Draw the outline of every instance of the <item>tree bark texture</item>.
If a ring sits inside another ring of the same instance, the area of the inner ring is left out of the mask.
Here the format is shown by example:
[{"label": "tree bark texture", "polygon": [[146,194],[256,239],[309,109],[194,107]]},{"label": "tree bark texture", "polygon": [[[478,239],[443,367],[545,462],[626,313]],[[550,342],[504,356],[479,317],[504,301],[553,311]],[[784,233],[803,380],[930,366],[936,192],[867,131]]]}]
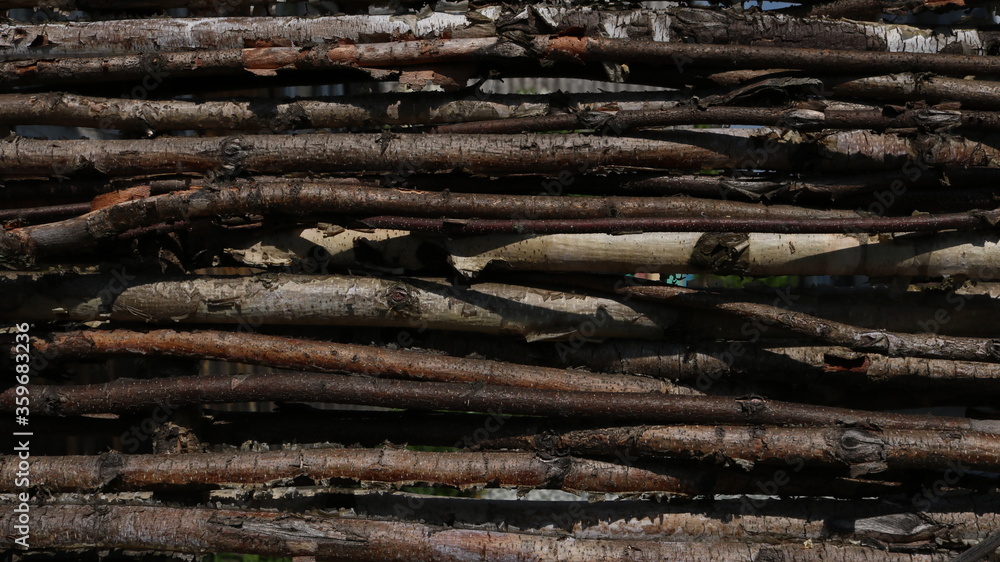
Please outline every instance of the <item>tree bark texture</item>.
[{"label": "tree bark texture", "polygon": [[652,41],[767,46],[781,45],[844,50],[933,53],[987,54],[998,41],[994,31],[958,28],[950,34],[907,25],[799,18],[767,12],[738,14],[734,12],[682,7],[661,9],[603,10],[587,7],[535,6],[502,9],[494,5],[481,8],[473,15],[436,12],[414,17],[396,17],[385,15],[351,15],[308,18],[285,17],[146,19],[20,25],[0,30],[0,59],[10,60],[72,55],[81,56],[136,54],[145,52],[277,46],[315,47],[339,41],[365,43],[415,39],[489,37],[500,31],[512,29],[531,34],[562,33],[573,30],[583,34]]},{"label": "tree bark texture", "polygon": [[[178,405],[258,401],[339,403],[422,410],[500,411],[512,414],[678,423],[771,424],[813,426],[874,424],[883,428],[946,430],[996,430],[997,422],[944,416],[887,413],[774,401],[757,396],[733,397],[544,390],[476,384],[426,382],[298,373],[278,376],[252,374],[231,376],[179,377],[150,380],[121,379],[108,383],[66,386],[28,385],[35,415],[64,416],[99,413],[133,412],[167,403]],[[0,411],[14,412],[16,388],[0,392]]]},{"label": "tree bark texture", "polygon": [[114,321],[174,324],[179,322],[231,324],[246,332],[267,324],[373,326],[409,328],[418,333],[430,329],[450,329],[499,335],[516,335],[531,341],[555,341],[568,339],[583,331],[588,338],[660,338],[676,314],[653,304],[625,303],[613,298],[591,297],[514,285],[480,284],[464,289],[441,280],[408,278],[399,280],[329,275],[267,275],[232,278],[195,277],[176,281],[100,276],[52,279],[48,295],[29,279],[12,280],[8,317],[29,320],[62,319],[84,321],[107,319]]},{"label": "tree bark texture", "polygon": [[230,176],[239,173],[280,174],[307,168],[316,172],[367,173],[462,172],[477,174],[545,173],[577,175],[593,171],[636,168],[661,169],[752,169],[827,172],[921,169],[936,166],[1000,167],[998,150],[972,137],[925,136],[911,137],[862,131],[802,134],[761,129],[710,129],[648,133],[645,138],[618,138],[568,134],[490,135],[430,135],[316,134],[291,136],[251,135],[220,138],[177,137],[146,140],[40,140],[13,138],[0,143],[0,161],[3,178],[94,175],[118,176],[156,173],[209,172]]},{"label": "tree bark texture", "polygon": [[[37,508],[38,521],[33,534],[35,548],[77,548],[82,545],[103,548],[149,549],[201,553],[207,551],[248,553],[278,556],[316,556],[324,559],[373,561],[434,558],[446,561],[537,560],[540,552],[552,560],[660,560],[697,561],[712,557],[749,561],[775,557],[792,562],[817,560],[832,561],[944,562],[952,556],[946,552],[923,554],[884,551],[861,546],[820,543],[806,550],[800,542],[767,545],[728,542],[667,542],[655,540],[569,540],[512,533],[458,529],[421,524],[308,515],[219,510],[201,508],[60,506]],[[17,517],[12,506],[0,509],[0,520],[9,527]]]},{"label": "tree bark texture", "polygon": [[515,67],[546,61],[554,63],[557,71],[568,63],[617,63],[677,66],[692,74],[736,70],[798,69],[807,71],[821,66],[828,73],[840,75],[904,72],[922,72],[953,76],[998,74],[999,64],[994,56],[928,53],[846,51],[792,47],[673,43],[617,38],[523,35],[517,41],[504,38],[465,38],[309,47],[280,46],[174,52],[87,58],[54,58],[0,63],[0,87],[59,84],[71,76],[80,82],[161,80],[165,77],[237,76],[251,74],[275,76],[280,72],[313,72],[320,70],[376,69],[371,78],[396,79],[399,73],[377,72],[381,69],[423,65],[490,62]]}]

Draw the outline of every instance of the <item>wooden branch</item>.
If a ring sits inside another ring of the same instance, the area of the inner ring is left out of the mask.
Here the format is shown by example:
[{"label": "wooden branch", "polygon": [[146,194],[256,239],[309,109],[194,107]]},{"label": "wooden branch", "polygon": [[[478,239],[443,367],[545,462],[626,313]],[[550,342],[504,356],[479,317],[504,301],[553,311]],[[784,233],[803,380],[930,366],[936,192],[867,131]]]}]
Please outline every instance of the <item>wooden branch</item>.
[{"label": "wooden branch", "polygon": [[88,321],[98,318],[128,322],[236,324],[244,332],[266,324],[368,326],[407,328],[417,333],[430,329],[450,329],[499,335],[516,335],[531,341],[560,341],[578,337],[582,329],[588,338],[660,338],[675,314],[653,304],[624,304],[613,298],[591,297],[514,285],[480,284],[465,289],[437,279],[389,279],[328,275],[270,275],[229,278],[195,277],[172,281],[126,275],[99,275],[44,279],[39,282],[28,275],[8,281],[4,317],[45,320],[59,319]]},{"label": "wooden branch", "polygon": [[[637,552],[656,559],[704,559],[714,557],[744,562],[766,558],[852,562],[871,560],[874,555],[888,562],[930,562],[944,559],[945,554],[918,554],[877,550],[862,546],[842,546],[819,541],[806,551],[800,541],[780,544],[733,542],[674,542],[634,539],[602,540],[536,536],[506,532],[458,529],[423,524],[273,512],[256,512],[195,508],[103,506],[40,506],[32,512],[37,519],[32,528],[33,549],[76,549],[82,546],[101,548],[148,549],[198,553],[208,552],[231,552],[278,556],[307,556],[365,561],[399,559],[418,560],[438,558],[447,551],[449,560],[463,561],[505,559],[530,560],[543,551],[555,559],[607,559],[634,558]],[[13,506],[0,507],[0,522],[12,529],[17,516]]]},{"label": "wooden branch", "polygon": [[892,356],[909,356],[970,361],[1000,362],[1000,341],[984,338],[963,338],[930,334],[910,334],[866,329],[760,303],[732,302],[706,291],[699,291],[677,287],[624,287],[616,291],[621,294],[634,296],[643,299],[702,309],[711,308],[734,314],[748,321],[762,322],[779,326],[833,345],[837,345],[860,351],[870,351]]},{"label": "wooden branch", "polygon": [[[404,191],[367,186],[352,182],[315,182],[266,178],[259,181],[239,181],[227,188],[194,185],[192,190],[123,201],[73,219],[0,232],[0,261],[16,255],[27,264],[37,257],[57,257],[143,227],[207,217],[234,215],[293,215],[327,213],[359,216],[388,213],[404,213],[419,216],[537,218],[680,217],[686,220],[598,221],[585,230],[634,230],[642,225],[648,230],[702,230],[715,224],[705,217],[719,218],[718,230],[733,230],[724,217],[737,214],[750,219],[742,228],[793,231],[806,230],[863,231],[863,227],[888,231],[978,227],[997,213],[990,211],[916,218],[859,218],[859,213],[851,211],[817,211],[788,206],[776,206],[671,198],[608,197],[579,199],[554,196],[522,196]],[[543,230],[567,230],[574,222],[548,224],[532,220],[519,222],[536,225]],[[486,226],[471,220],[468,227],[455,226],[457,232],[483,230]],[[427,226],[417,222],[409,226],[414,230],[442,230],[439,222]],[[517,223],[497,223],[486,232],[507,224],[506,231],[516,230]],[[378,227],[388,219],[371,219],[372,226]],[[751,220],[759,218],[780,220]]]},{"label": "wooden branch", "polygon": [[57,333],[48,341],[34,339],[33,348],[48,359],[98,357],[113,355],[144,355],[216,360],[314,372],[349,373],[366,376],[447,382],[465,382],[557,390],[579,390],[611,392],[679,393],[682,389],[666,381],[636,376],[609,375],[521,365],[484,360],[381,349],[376,347],[284,338],[256,334],[201,331],[188,333],[160,330],[146,333],[116,330]]},{"label": "wooden branch", "polygon": [[[125,491],[179,488],[212,488],[228,484],[265,484],[306,478],[315,482],[338,479],[367,483],[391,483],[398,486],[436,484],[472,489],[488,487],[554,489],[616,493],[665,492],[693,495],[698,491],[689,487],[701,480],[693,467],[668,467],[649,465],[626,465],[596,460],[566,457],[545,460],[531,452],[424,452],[399,449],[318,448],[293,451],[283,451],[123,455],[109,452],[98,456],[42,456],[33,458],[32,480],[52,491]],[[17,455],[0,457],[0,467],[17,470]],[[0,484],[0,491],[15,491],[12,482]]]},{"label": "wooden branch", "polygon": [[880,74],[898,72],[926,72],[950,76],[983,75],[996,74],[998,64],[993,56],[927,53],[850,51],[762,46],[696,44],[588,37],[526,35],[517,42],[504,38],[461,38],[307,47],[262,47],[242,49],[207,49],[178,52],[161,52],[152,57],[145,54],[86,58],[55,58],[0,63],[0,81],[5,87],[62,83],[66,76],[71,75],[80,82],[138,80],[152,76],[151,71],[161,77],[239,76],[248,72],[273,76],[278,72],[294,72],[354,68],[381,69],[416,65],[491,62],[511,66],[531,64],[544,59],[559,67],[586,62],[601,62],[639,64],[662,64],[665,60],[690,73],[725,70],[786,69],[811,70],[818,67],[830,74]]},{"label": "wooden branch", "polygon": [[652,170],[690,169],[759,169],[785,171],[809,168],[814,172],[898,170],[905,165],[946,166],[1000,167],[1000,150],[976,139],[928,135],[912,137],[859,131],[808,134],[775,140],[776,131],[765,129],[666,130],[644,138],[538,134],[518,135],[380,135],[364,134],[252,135],[225,138],[172,137],[143,140],[57,140],[11,139],[0,143],[0,178],[74,177],[82,174],[112,176],[160,173],[279,174],[305,169],[315,172],[411,174],[417,172],[461,171],[476,174],[507,174],[516,173],[581,175],[593,171],[644,168]]},{"label": "wooden branch", "polygon": [[[990,423],[954,417],[894,414],[774,401],[755,396],[735,398],[729,397],[543,390],[488,385],[379,379],[334,375],[296,373],[288,375],[250,375],[170,378],[151,380],[120,379],[110,383],[66,386],[29,385],[34,415],[64,416],[97,413],[132,412],[164,403],[176,405],[258,401],[342,403],[422,410],[494,411],[512,414],[672,423],[760,424],[815,426],[876,425],[885,428],[946,430],[977,429]],[[0,393],[0,411],[13,413],[15,406],[14,388]]]},{"label": "wooden branch", "polygon": [[564,114],[458,123],[438,126],[433,131],[444,134],[499,134],[570,129],[596,129],[602,132],[617,134],[641,128],[704,124],[772,126],[805,131],[829,129],[868,129],[880,131],[903,128],[938,129],[952,129],[961,128],[991,130],[1000,128],[1000,114],[992,112],[925,109],[891,112],[886,109],[826,109],[822,107],[800,108],[782,108],[713,106],[709,107],[681,107],[652,111],[619,111],[613,115],[605,113],[589,114]]},{"label": "wooden branch", "polygon": [[[520,8],[488,6],[478,9],[475,15],[432,12],[414,20],[374,14],[311,17],[262,17],[125,19],[81,22],[49,22],[44,25],[23,25],[0,31],[0,58],[42,58],[71,55],[102,56],[196,49],[238,49],[248,46],[314,46],[338,42],[366,43],[402,39],[495,37],[505,18],[515,17]],[[567,6],[533,6],[535,17],[518,20],[518,30],[531,34],[572,32],[590,36],[599,34],[628,39],[714,44],[773,45],[844,50],[937,53],[986,54],[997,40],[994,31],[963,29],[951,34],[914,26],[788,17],[769,12],[747,13],[687,7],[669,7],[662,10]]]},{"label": "wooden branch", "polygon": [[945,435],[940,432],[857,428],[790,428],[710,426],[623,427],[525,433],[520,436],[495,435],[477,442],[477,446],[486,449],[521,449],[547,451],[566,451],[571,454],[590,456],[626,455],[695,460],[728,466],[735,465],[744,467],[757,465],[788,466],[791,458],[805,466],[848,467],[852,477],[891,470],[943,469],[958,466],[1000,473],[1000,424],[987,422],[981,424],[985,432],[956,432]]},{"label": "wooden branch", "polygon": [[673,218],[646,217],[641,218],[549,219],[528,220],[504,219],[470,219],[448,218],[443,219],[389,216],[368,217],[360,221],[367,227],[452,235],[498,234],[623,233],[649,232],[792,233],[870,233],[915,232],[974,229],[993,226],[1000,217],[999,210],[909,217],[882,217],[845,219],[731,218],[709,218],[695,217]]}]

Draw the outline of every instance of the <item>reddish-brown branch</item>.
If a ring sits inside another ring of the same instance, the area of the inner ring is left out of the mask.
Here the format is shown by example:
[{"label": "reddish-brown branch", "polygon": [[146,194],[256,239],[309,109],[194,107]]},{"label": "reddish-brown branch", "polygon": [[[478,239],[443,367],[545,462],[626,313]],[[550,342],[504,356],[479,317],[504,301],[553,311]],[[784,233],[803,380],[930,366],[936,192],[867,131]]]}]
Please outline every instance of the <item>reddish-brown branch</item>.
[{"label": "reddish-brown branch", "polygon": [[544,234],[577,233],[674,232],[748,232],[783,233],[878,233],[931,231],[990,227],[1000,219],[1000,210],[945,214],[936,216],[880,217],[844,219],[746,218],[710,218],[700,217],[678,218],[629,218],[530,220],[447,219],[383,216],[365,218],[362,223],[370,227],[455,235],[470,234]]},{"label": "reddish-brown branch", "polygon": [[[816,426],[873,424],[885,428],[926,429],[974,429],[980,426],[973,420],[951,417],[885,413],[774,401],[755,396],[736,398],[727,397],[543,390],[489,385],[413,381],[299,373],[291,375],[255,375],[188,377],[148,380],[121,379],[110,383],[67,386],[29,386],[34,413],[41,415],[75,415],[91,413],[130,412],[152,407],[165,402],[178,405],[258,401],[345,403],[422,410],[499,411],[514,414],[677,423],[760,424]],[[0,393],[0,411],[13,413],[15,406],[15,388]]]}]

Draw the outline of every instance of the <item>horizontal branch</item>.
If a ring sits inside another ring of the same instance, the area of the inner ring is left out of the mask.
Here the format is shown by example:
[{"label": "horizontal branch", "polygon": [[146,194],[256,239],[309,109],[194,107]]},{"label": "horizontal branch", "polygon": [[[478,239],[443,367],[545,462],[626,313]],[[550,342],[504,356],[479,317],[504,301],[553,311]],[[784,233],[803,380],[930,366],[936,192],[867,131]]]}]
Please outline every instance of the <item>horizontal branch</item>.
[{"label": "horizontal branch", "polygon": [[589,339],[618,338],[658,339],[673,320],[674,313],[654,304],[620,302],[617,298],[592,297],[520,286],[486,283],[464,288],[438,279],[390,279],[327,275],[269,275],[232,278],[195,277],[183,279],[138,278],[123,271],[115,275],[71,276],[38,280],[26,276],[0,281],[9,300],[3,303],[3,316],[21,321],[61,319],[83,321],[106,319],[115,322],[228,324],[238,326],[242,332],[270,324],[399,327],[418,333],[430,329],[446,329],[521,337],[531,341],[559,341],[580,337],[581,329]]},{"label": "horizontal branch", "polygon": [[998,63],[995,56],[928,53],[846,51],[789,47],[674,43],[593,37],[526,35],[517,42],[504,38],[458,38],[308,47],[261,47],[242,49],[208,49],[177,52],[85,58],[51,58],[0,63],[0,82],[6,86],[59,84],[70,74],[80,82],[136,80],[209,76],[236,76],[248,73],[274,75],[278,73],[355,68],[385,69],[419,65],[488,62],[514,66],[549,61],[557,68],[582,62],[642,64],[662,64],[666,62],[688,72],[729,70],[822,68],[829,74],[879,74],[899,72],[926,72],[949,76],[984,75],[997,74]]},{"label": "horizontal branch", "polygon": [[528,432],[522,435],[493,435],[475,443],[483,449],[521,449],[541,451],[565,451],[569,454],[592,456],[615,456],[626,455],[693,460],[729,466],[751,467],[755,465],[786,466],[792,463],[803,466],[848,467],[852,477],[892,470],[944,469],[957,466],[967,470],[1000,471],[1000,434],[983,432],[955,432],[946,434],[933,431],[892,430],[877,428],[790,428],[714,426],[623,427],[539,432]]},{"label": "horizontal branch", "polygon": [[[580,198],[406,191],[367,186],[350,180],[317,182],[264,178],[257,180],[235,182],[231,187],[219,188],[194,184],[191,190],[123,201],[76,218],[54,223],[9,230],[0,234],[0,261],[17,256],[27,264],[35,259],[63,255],[134,230],[163,223],[185,222],[191,219],[232,215],[302,215],[303,211],[357,216],[401,213],[424,216],[521,218],[602,219],[606,217],[681,217],[686,220],[624,222],[624,231],[642,224],[649,230],[705,230],[704,226],[716,224],[705,219],[710,217],[719,219],[718,230],[731,230],[727,216],[737,214],[748,219],[782,219],[749,221],[747,228],[778,229],[787,222],[789,231],[812,229],[856,232],[862,226],[891,231],[978,227],[993,216],[992,212],[908,218],[859,218],[859,213],[851,211],[818,211],[789,206],[769,206],[736,202],[722,202],[683,198],[602,197]],[[430,230],[418,222],[410,226],[414,230]],[[601,232],[615,227],[603,226]],[[381,227],[375,220],[370,226]],[[618,224],[619,218],[609,224]]]},{"label": "horizontal branch", "polygon": [[[149,549],[195,553],[230,552],[277,556],[314,556],[363,561],[404,559],[413,560],[432,560],[447,552],[450,560],[461,561],[505,559],[529,561],[543,552],[555,559],[596,560],[634,558],[637,552],[656,559],[701,559],[716,558],[748,562],[765,558],[857,562],[878,558],[887,562],[930,562],[944,559],[947,554],[917,554],[818,542],[805,551],[800,541],[778,544],[735,542],[671,542],[639,539],[599,540],[590,539],[570,540],[505,532],[438,527],[423,524],[298,514],[190,508],[114,506],[41,506],[31,511],[36,518],[32,527],[32,547],[39,549],[78,549],[82,546],[136,550]],[[13,528],[17,516],[12,505],[0,508],[0,521],[8,528]]]},{"label": "horizontal branch", "polygon": [[[695,467],[672,467],[616,464],[604,461],[567,457],[545,460],[531,452],[426,452],[392,448],[361,449],[355,448],[319,448],[293,451],[261,451],[243,452],[126,455],[107,453],[97,456],[41,456],[32,458],[32,482],[53,491],[125,491],[178,488],[213,488],[228,484],[265,484],[284,481],[308,479],[314,482],[341,479],[364,483],[378,482],[404,486],[427,484],[447,485],[465,489],[489,487],[555,489],[615,493],[664,492],[695,495],[699,489],[687,487],[699,481]],[[15,456],[0,456],[0,467],[15,471],[19,459]],[[0,492],[17,491],[12,482],[0,484]]]},{"label": "horizontal branch", "polygon": [[676,393],[682,390],[665,381],[637,376],[600,374],[541,367],[534,367],[494,361],[382,349],[374,347],[276,337],[257,334],[202,331],[184,333],[167,330],[142,332],[114,331],[69,332],[53,334],[49,341],[35,339],[32,344],[35,351],[50,360],[57,359],[133,355],[216,360],[314,372],[349,373],[368,376],[446,382],[468,382],[556,390],[586,390],[590,391]]},{"label": "horizontal branch", "polygon": [[365,173],[393,173],[404,179],[415,172],[461,171],[476,174],[569,174],[569,179],[589,172],[641,168],[652,170],[686,169],[807,170],[811,172],[861,172],[911,167],[923,169],[936,166],[1000,167],[1000,149],[971,138],[928,135],[915,137],[857,131],[776,136],[780,133],[767,129],[710,129],[702,130],[676,130],[648,133],[645,138],[609,137],[570,134],[482,135],[357,134],[251,135],[232,137],[166,137],[147,140],[43,140],[16,138],[0,142],[0,178],[136,175],[140,174],[194,172],[219,174],[229,177],[240,174],[281,174],[306,169],[316,172]]},{"label": "horizontal branch", "polygon": [[453,235],[496,234],[622,233],[650,232],[809,233],[872,233],[917,232],[973,229],[992,226],[1000,217],[1000,210],[906,217],[882,217],[841,219],[747,218],[711,218],[703,217],[663,218],[655,217],[633,218],[557,219],[520,220],[514,219],[472,219],[450,218],[441,219],[389,216],[368,217],[360,221],[367,227]]},{"label": "horizontal branch", "polygon": [[613,115],[608,113],[564,114],[469,122],[437,126],[433,132],[445,134],[496,134],[573,129],[596,129],[602,132],[616,134],[641,128],[699,124],[772,126],[804,131],[830,129],[868,129],[882,131],[887,129],[914,128],[938,130],[961,128],[991,130],[1000,128],[1000,114],[993,112],[922,109],[906,109],[896,112],[881,108],[863,109],[782,108],[713,106],[709,107],[681,107],[652,111],[619,111]]},{"label": "horizontal branch", "polygon": [[717,309],[736,315],[750,322],[765,323],[782,327],[832,345],[837,345],[860,351],[871,351],[893,356],[910,356],[967,361],[1000,362],[1000,343],[993,339],[981,338],[964,338],[931,334],[910,334],[869,329],[832,321],[766,304],[747,302],[735,302],[709,292],[676,287],[649,286],[645,287],[623,287],[615,292],[643,299],[701,309]]},{"label": "horizontal branch", "polygon": [[997,41],[994,31],[963,29],[948,33],[913,26],[789,17],[767,12],[749,13],[673,6],[663,9],[605,9],[594,7],[532,5],[533,17],[525,18],[523,6],[509,5],[501,9],[496,6],[480,7],[475,15],[433,12],[414,19],[372,14],[311,17],[249,17],[164,19],[133,19],[81,22],[49,22],[44,25],[21,25],[0,31],[0,59],[44,58],[70,55],[102,56],[196,49],[238,49],[247,46],[314,46],[344,41],[359,43],[450,37],[494,37],[506,18],[518,18],[518,30],[530,34],[573,32],[580,35],[603,35],[628,39],[710,44],[773,45],[865,51],[986,54]]},{"label": "horizontal branch", "polygon": [[[27,387],[32,399],[32,412],[36,415],[65,416],[95,413],[134,412],[166,403],[176,405],[265,401],[288,402],[322,402],[423,410],[492,411],[512,414],[668,423],[757,424],[818,426],[873,425],[888,429],[975,430],[995,427],[990,422],[951,417],[866,411],[774,401],[755,396],[736,398],[729,397],[543,390],[489,385],[395,380],[334,375],[297,373],[284,375],[249,375],[168,378],[149,380],[120,379],[111,383],[65,386],[32,385]],[[0,393],[0,411],[12,413],[15,407],[15,392],[13,388]]]}]

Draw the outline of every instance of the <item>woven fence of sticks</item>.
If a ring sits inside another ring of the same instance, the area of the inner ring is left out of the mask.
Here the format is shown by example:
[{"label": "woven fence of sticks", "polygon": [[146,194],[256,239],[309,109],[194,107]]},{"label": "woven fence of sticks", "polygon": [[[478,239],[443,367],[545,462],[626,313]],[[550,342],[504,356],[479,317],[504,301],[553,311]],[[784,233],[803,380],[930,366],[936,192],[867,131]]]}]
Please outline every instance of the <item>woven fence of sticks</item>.
[{"label": "woven fence of sticks", "polygon": [[0,428],[0,526],[5,560],[678,560],[969,561],[1000,558],[1000,84],[1000,40],[993,3],[964,0],[799,0],[790,4],[436,2],[193,0],[2,0],[0,38]]}]

